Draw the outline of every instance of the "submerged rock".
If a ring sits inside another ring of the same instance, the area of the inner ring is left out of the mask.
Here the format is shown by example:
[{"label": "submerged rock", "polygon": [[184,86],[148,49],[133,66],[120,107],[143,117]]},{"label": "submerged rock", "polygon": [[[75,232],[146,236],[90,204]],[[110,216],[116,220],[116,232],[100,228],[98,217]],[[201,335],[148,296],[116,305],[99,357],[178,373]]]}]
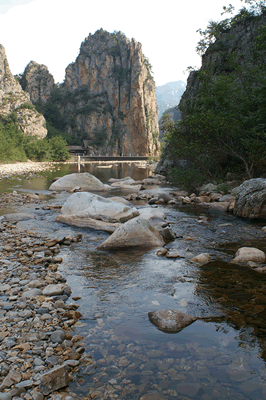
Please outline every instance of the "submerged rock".
[{"label": "submerged rock", "polygon": [[163,310],[151,312],[148,313],[149,318],[152,323],[159,329],[167,333],[176,333],[180,331],[185,327],[189,325],[194,322],[197,318],[185,313],[179,311],[169,310]]},{"label": "submerged rock", "polygon": [[209,263],[211,260],[211,258],[209,254],[207,253],[204,253],[200,254],[192,258],[191,257],[191,261],[198,263],[202,265]]},{"label": "submerged rock", "polygon": [[252,218],[250,219],[259,218],[266,218],[266,179],[260,178],[252,179],[244,181],[238,188],[236,199],[234,207],[234,214],[239,217]]},{"label": "submerged rock", "polygon": [[162,247],[164,244],[163,238],[155,228],[147,221],[139,217],[131,220],[122,225],[108,238],[97,248],[107,250],[112,250],[127,247],[137,247],[141,246],[148,247]]},{"label": "submerged rock", "polygon": [[110,189],[108,185],[103,184],[99,179],[89,173],[85,172],[86,173],[76,173],[70,174],[60,178],[53,182],[49,188],[49,190],[54,191],[67,191],[72,190],[79,185],[81,191],[107,191]]}]

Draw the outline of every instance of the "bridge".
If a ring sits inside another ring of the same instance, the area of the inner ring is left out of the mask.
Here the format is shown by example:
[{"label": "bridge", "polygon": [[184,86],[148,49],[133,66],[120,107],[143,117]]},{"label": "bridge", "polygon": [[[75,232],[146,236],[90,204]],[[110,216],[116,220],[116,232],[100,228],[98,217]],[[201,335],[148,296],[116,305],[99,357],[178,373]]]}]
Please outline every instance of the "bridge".
[{"label": "bridge", "polygon": [[143,161],[148,160],[148,157],[146,156],[85,156],[81,155],[79,156],[77,156],[77,162],[79,162],[79,158],[80,156],[80,162],[85,161]]}]

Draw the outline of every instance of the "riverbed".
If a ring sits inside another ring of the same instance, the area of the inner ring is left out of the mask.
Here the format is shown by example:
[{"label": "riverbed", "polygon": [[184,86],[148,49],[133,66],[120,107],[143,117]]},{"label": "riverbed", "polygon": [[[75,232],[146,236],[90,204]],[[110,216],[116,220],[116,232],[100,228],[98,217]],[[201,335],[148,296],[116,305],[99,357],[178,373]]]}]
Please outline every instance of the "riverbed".
[{"label": "riverbed", "polygon": [[[185,258],[173,259],[157,256],[157,250],[138,249],[109,252],[97,250],[98,246],[109,234],[86,229],[69,227],[55,222],[59,210],[26,204],[19,209],[35,214],[35,219],[17,223],[19,228],[51,237],[68,233],[83,234],[83,240],[61,248],[63,260],[59,270],[67,279],[67,283],[72,289],[72,297],[81,297],[77,302],[82,316],[73,333],[84,336],[83,345],[86,353],[92,356],[93,362],[89,367],[81,367],[66,392],[75,399],[125,399],[136,400],[177,399],[266,399],[265,339],[266,329],[266,276],[231,263],[237,248],[244,246],[252,246],[266,251],[265,235],[261,230],[264,221],[247,222],[222,212],[210,212],[196,207],[179,205],[159,206],[165,213],[177,238],[166,245],[167,249],[183,249]],[[53,178],[77,171],[77,164],[64,164],[56,171],[48,171],[28,177],[4,180],[0,184],[0,191],[40,193],[45,196],[45,204],[62,205],[69,193],[51,195],[48,189]],[[199,318],[194,323],[175,334],[168,334],[159,330],[149,321],[148,312],[166,309],[180,310]],[[152,172],[138,164],[87,165],[80,166],[80,172],[90,172],[105,183],[111,178],[121,178],[127,175],[140,180],[146,178]],[[211,255],[212,261],[203,267],[189,261],[193,256],[205,252]],[[108,196],[124,194],[117,191],[108,192]],[[134,206],[143,207],[143,201],[136,201]]]}]

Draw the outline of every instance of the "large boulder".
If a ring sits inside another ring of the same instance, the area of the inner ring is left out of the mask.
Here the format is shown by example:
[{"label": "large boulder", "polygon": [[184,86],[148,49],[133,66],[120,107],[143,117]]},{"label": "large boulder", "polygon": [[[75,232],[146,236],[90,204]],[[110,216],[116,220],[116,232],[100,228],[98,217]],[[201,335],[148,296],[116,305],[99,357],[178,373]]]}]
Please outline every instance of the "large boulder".
[{"label": "large boulder", "polygon": [[139,215],[138,209],[126,205],[91,193],[85,192],[78,192],[71,195],[66,201],[61,209],[61,213],[65,216],[73,216],[81,218],[90,218],[99,220],[110,223],[122,223],[126,221]]},{"label": "large boulder", "polygon": [[63,176],[55,181],[49,188],[49,190],[54,191],[67,191],[72,190],[76,187],[81,188],[78,190],[87,191],[107,191],[111,188],[109,186],[104,184],[97,178],[89,173],[85,172],[86,173],[75,173]]},{"label": "large boulder", "polygon": [[239,217],[252,218],[250,219],[259,218],[266,218],[266,179],[261,178],[257,178],[244,181],[238,188],[237,193],[236,199],[234,207],[234,214]]},{"label": "large boulder", "polygon": [[157,230],[147,221],[139,217],[131,220],[122,225],[108,238],[97,248],[107,250],[113,250],[121,248],[130,247],[161,247],[164,245],[164,241],[162,237]]},{"label": "large boulder", "polygon": [[197,318],[185,313],[169,309],[167,310],[162,310],[158,311],[150,312],[148,314],[150,321],[160,330],[167,333],[176,333],[180,331],[185,327],[189,325],[194,322]]}]

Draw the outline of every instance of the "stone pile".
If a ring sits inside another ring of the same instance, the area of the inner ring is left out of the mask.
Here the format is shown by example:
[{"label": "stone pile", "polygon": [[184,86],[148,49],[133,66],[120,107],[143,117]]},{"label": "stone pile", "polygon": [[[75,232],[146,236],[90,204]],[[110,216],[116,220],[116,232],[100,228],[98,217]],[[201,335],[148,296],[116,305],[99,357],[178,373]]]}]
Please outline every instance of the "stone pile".
[{"label": "stone pile", "polygon": [[39,400],[46,399],[49,394],[68,385],[72,375],[81,361],[86,364],[91,364],[92,360],[84,355],[84,348],[80,341],[83,337],[77,336],[72,336],[72,330],[78,322],[81,315],[76,304],[67,302],[71,294],[71,289],[66,283],[66,279],[57,270],[63,258],[59,256],[61,246],[82,240],[82,235],[77,235],[76,237],[68,236],[64,238],[51,240],[41,238],[37,235],[20,231],[15,225],[3,220],[0,226],[0,341],[0,400],[5,400],[23,398],[27,400]]}]

